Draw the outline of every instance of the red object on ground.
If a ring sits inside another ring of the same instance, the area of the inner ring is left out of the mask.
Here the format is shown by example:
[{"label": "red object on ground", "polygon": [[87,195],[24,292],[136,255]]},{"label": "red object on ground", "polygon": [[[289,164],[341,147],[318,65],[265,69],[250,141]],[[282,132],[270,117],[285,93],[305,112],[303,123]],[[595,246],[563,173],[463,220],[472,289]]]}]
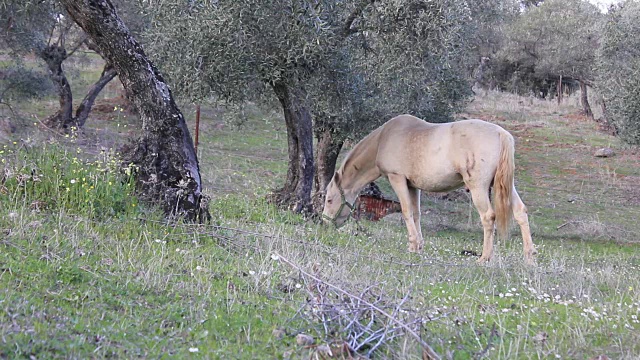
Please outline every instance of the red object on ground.
[{"label": "red object on ground", "polygon": [[357,219],[364,218],[373,221],[377,221],[387,215],[398,212],[401,212],[401,207],[399,202],[393,200],[383,199],[385,198],[369,195],[360,195],[356,205],[356,209],[353,214],[353,217]]}]

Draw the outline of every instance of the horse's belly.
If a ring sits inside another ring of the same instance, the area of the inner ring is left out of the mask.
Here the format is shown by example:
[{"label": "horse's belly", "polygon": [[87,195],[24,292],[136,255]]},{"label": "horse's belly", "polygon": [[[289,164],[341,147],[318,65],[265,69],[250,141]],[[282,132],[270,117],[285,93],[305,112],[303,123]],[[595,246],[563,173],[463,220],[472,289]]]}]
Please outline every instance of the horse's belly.
[{"label": "horse's belly", "polygon": [[430,192],[446,192],[457,188],[463,185],[463,179],[461,175],[456,173],[451,173],[446,175],[419,176],[413,177],[409,177],[409,183],[414,187]]}]

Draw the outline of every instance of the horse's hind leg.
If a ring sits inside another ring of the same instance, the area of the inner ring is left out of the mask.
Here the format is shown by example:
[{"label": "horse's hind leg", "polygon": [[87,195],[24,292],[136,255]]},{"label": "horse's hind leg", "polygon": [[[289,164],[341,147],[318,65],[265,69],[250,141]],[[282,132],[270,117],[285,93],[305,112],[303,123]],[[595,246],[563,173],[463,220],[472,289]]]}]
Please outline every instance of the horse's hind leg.
[{"label": "horse's hind leg", "polygon": [[[419,190],[411,187],[408,184],[405,176],[397,174],[389,174],[388,178],[391,185],[399,199],[401,206],[403,216],[409,235],[409,252],[417,252],[421,251],[424,244],[419,223],[419,204],[415,204],[412,202],[419,200]],[[414,214],[416,209],[418,209],[418,214]]]},{"label": "horse's hind leg", "polygon": [[494,226],[495,220],[495,213],[491,205],[489,196],[488,185],[487,186],[477,187],[470,187],[473,201],[480,216],[484,231],[483,248],[482,254],[477,263],[482,263],[490,261],[493,255]]},{"label": "horse's hind leg", "polygon": [[419,242],[418,245],[419,249],[422,249],[424,243],[422,234],[420,221],[421,217],[420,208],[420,197],[421,193],[420,189],[409,186],[408,188],[410,197],[410,201],[415,227],[417,231],[417,237]]},{"label": "horse's hind leg", "polygon": [[533,244],[528,220],[527,209],[525,205],[522,201],[514,186],[512,196],[512,210],[516,221],[520,227],[523,240],[523,246],[525,261],[528,264],[534,264],[534,256],[537,252]]}]

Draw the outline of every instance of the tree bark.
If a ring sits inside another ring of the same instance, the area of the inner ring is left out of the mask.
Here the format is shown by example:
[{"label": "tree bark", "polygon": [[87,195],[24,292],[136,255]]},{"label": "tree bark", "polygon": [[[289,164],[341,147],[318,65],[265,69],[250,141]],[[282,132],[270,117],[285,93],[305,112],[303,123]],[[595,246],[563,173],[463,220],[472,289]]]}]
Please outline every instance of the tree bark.
[{"label": "tree bark", "polygon": [[338,157],[341,149],[344,143],[344,140],[335,136],[334,132],[331,128],[323,127],[316,135],[317,139],[317,143],[315,159],[316,161],[315,184],[314,188],[315,192],[313,199],[313,207],[315,212],[321,212],[324,202],[324,193],[335,172]]},{"label": "tree bark", "polygon": [[44,60],[47,65],[51,80],[57,85],[60,107],[56,113],[45,120],[45,123],[49,126],[60,129],[67,129],[75,125],[73,117],[73,101],[72,92],[68,81],[62,68],[62,64],[67,57],[67,53],[66,49],[57,45],[49,45],[39,52],[39,56]]},{"label": "tree bark", "polygon": [[101,76],[95,84],[91,86],[88,92],[76,110],[75,122],[78,127],[83,127],[87,119],[95,100],[104,87],[118,75],[115,69],[110,63],[106,63],[102,72]]},{"label": "tree bark", "polygon": [[562,75],[560,75],[557,85],[557,101],[558,105],[560,105],[562,101],[563,94],[562,85]]},{"label": "tree bark", "polygon": [[311,213],[311,192],[313,184],[314,174],[313,143],[312,118],[306,103],[306,92],[302,86],[293,86],[281,81],[272,84],[273,89],[282,106],[287,129],[289,164],[286,181],[283,187],[275,192],[273,200],[281,206],[285,206],[298,213]]},{"label": "tree bark", "polygon": [[583,80],[579,80],[580,87],[581,91],[581,102],[583,109],[583,111],[584,115],[589,117],[593,119],[593,113],[588,100],[588,91],[587,93],[588,88],[586,82]]},{"label": "tree bark", "polygon": [[604,96],[601,96],[601,103],[602,119],[603,119],[605,123],[609,123],[606,102]]},{"label": "tree bark", "polygon": [[202,220],[209,217],[206,207],[206,199],[201,192],[202,187],[197,156],[185,121],[172,96],[170,89],[155,66],[149,61],[141,46],[131,35],[128,29],[117,14],[110,0],[60,0],[64,7],[72,18],[88,35],[93,41],[101,54],[116,70],[128,97],[132,102],[141,118],[143,133],[133,148],[128,153],[128,159],[137,166],[137,182],[140,198],[161,205],[168,216],[180,216],[190,220]]},{"label": "tree bark", "polygon": [[479,88],[477,89],[485,90],[485,97],[487,94],[487,90],[489,90],[485,75],[488,65],[489,61],[489,57],[481,57],[480,63],[476,69],[474,79],[474,87]]},{"label": "tree bark", "polygon": [[343,139],[338,140],[330,129],[326,129],[319,134],[316,152],[316,173],[315,190],[320,192],[324,191],[331,180],[335,172],[338,157],[344,141]]}]

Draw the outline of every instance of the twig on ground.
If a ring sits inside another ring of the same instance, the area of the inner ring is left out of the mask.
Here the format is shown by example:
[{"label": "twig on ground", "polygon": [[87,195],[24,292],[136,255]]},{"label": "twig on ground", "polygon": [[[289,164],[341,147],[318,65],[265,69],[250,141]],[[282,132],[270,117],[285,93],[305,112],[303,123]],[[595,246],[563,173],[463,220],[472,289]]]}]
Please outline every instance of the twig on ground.
[{"label": "twig on ground", "polygon": [[350,293],[337,286],[327,282],[312,274],[304,270],[300,267],[278,253],[274,253],[281,261],[292,267],[304,275],[323,285],[333,289],[338,292],[352,299],[354,299],[368,306],[388,319],[392,322],[396,324],[417,341],[422,346],[423,352],[423,358],[429,359],[440,360],[441,358],[433,349],[430,345],[425,342],[416,332],[407,325],[374,304],[363,299],[359,296]]},{"label": "twig on ground", "polygon": [[476,354],[475,353],[474,359],[480,359],[484,357],[492,347],[493,343],[492,344],[494,337],[500,336],[499,335],[496,326],[496,324],[494,323],[490,332],[487,342],[487,344],[484,349]]},{"label": "twig on ground", "polygon": [[573,221],[570,221],[566,222],[557,227],[557,231],[558,230],[568,225],[573,223]]}]

